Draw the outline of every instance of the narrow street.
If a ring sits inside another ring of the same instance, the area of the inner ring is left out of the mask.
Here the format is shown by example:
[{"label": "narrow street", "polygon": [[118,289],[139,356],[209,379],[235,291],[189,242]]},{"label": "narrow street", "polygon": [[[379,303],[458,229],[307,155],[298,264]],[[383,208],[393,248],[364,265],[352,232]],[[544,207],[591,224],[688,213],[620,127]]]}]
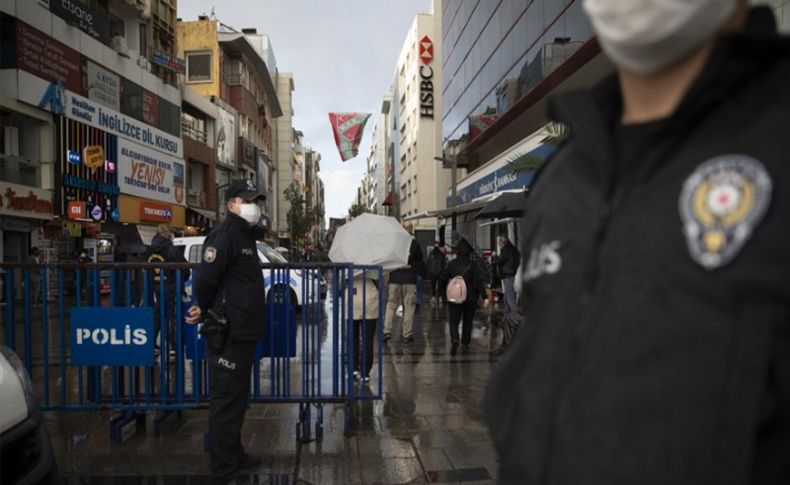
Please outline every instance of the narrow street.
[{"label": "narrow street", "polygon": [[[499,331],[486,328],[485,311],[478,311],[470,354],[451,356],[445,308],[432,309],[426,296],[415,321],[415,341],[405,345],[396,338],[384,345],[384,400],[356,402],[351,436],[344,436],[344,405],[324,405],[324,439],[303,444],[296,440],[299,406],[291,404],[254,404],[248,412],[243,431],[244,448],[249,452],[264,457],[260,468],[247,471],[256,483],[288,484],[293,483],[493,483],[497,476],[496,456],[483,419],[480,401],[489,375],[496,363],[489,356],[489,349],[499,343]],[[62,475],[72,483],[103,483],[103,477],[126,477],[132,483],[209,483],[208,455],[203,449],[203,434],[207,428],[208,410],[193,410],[164,419],[159,434],[142,429],[124,444],[117,444],[110,439],[108,428],[109,413],[46,413],[45,417]],[[399,318],[393,332],[399,334]],[[163,481],[151,481],[153,477],[162,477]]]}]

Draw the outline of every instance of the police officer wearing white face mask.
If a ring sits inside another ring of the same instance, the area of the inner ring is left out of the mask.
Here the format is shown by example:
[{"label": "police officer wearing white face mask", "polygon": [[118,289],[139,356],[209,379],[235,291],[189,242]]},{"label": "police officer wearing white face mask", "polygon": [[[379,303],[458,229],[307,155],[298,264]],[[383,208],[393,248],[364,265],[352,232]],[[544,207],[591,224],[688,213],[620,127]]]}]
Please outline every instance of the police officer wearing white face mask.
[{"label": "police officer wearing white face mask", "polygon": [[188,323],[198,323],[212,310],[227,319],[227,332],[208,336],[208,360],[211,367],[211,397],[209,421],[209,446],[213,484],[227,483],[233,480],[240,469],[257,467],[260,463],[260,458],[246,453],[241,444],[241,430],[247,405],[252,365],[257,343],[265,334],[265,289],[255,242],[265,233],[260,223],[261,213],[259,201],[265,200],[265,195],[258,192],[251,182],[241,180],[231,183],[226,194],[228,214],[225,220],[211,231],[204,242],[202,262],[195,273],[193,289],[197,302],[189,311]]},{"label": "police officer wearing white face mask", "polygon": [[771,8],[749,8],[746,0],[583,0],[601,46],[618,72],[590,91],[569,94],[551,101],[551,118],[570,125],[568,138],[542,169],[530,191],[527,213],[521,225],[524,259],[522,296],[528,303],[524,323],[491,379],[486,399],[488,420],[499,455],[502,482],[546,485],[699,484],[790,484],[790,228],[790,136],[790,40],[777,34]]}]

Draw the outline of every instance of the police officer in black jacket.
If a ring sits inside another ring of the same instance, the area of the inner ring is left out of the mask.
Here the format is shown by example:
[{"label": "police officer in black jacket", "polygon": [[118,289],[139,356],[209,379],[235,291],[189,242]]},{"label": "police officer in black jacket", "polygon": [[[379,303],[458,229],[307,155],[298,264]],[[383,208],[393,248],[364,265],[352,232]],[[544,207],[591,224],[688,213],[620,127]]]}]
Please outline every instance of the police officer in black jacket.
[{"label": "police officer in black jacket", "polygon": [[674,484],[790,484],[790,210],[790,39],[777,35],[771,9],[760,7],[749,10],[746,0],[584,0],[600,42],[619,72],[593,90],[568,95],[553,102],[552,117],[570,125],[568,138],[542,170],[528,196],[529,209],[520,227],[524,242],[524,295],[528,302],[523,326],[492,377],[486,400],[488,419],[500,458],[502,482],[563,485]]},{"label": "police officer in black jacket", "polygon": [[212,478],[219,484],[233,480],[239,469],[257,466],[261,458],[246,454],[241,444],[241,430],[248,399],[251,371],[257,342],[265,335],[264,307],[265,289],[255,241],[264,235],[259,222],[262,213],[258,202],[266,198],[248,181],[241,180],[231,183],[226,194],[228,214],[225,220],[211,231],[204,242],[202,261],[195,274],[193,290],[198,304],[189,310],[188,323],[197,323],[212,310],[226,317],[228,323],[227,334],[208,336],[209,364],[211,368],[211,398],[209,420],[209,442]]}]

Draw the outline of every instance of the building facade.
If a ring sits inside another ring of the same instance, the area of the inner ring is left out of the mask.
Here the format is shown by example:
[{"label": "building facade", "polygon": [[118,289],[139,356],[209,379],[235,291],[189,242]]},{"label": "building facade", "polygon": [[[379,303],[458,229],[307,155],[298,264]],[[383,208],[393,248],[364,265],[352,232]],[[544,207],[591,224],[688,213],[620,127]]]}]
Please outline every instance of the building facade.
[{"label": "building facade", "polygon": [[443,75],[439,9],[442,2],[435,2],[433,10],[437,13],[418,14],[408,32],[398,59],[395,75],[393,96],[390,110],[393,115],[393,143],[398,147],[391,147],[394,165],[392,178],[399,203],[396,213],[403,219],[413,219],[418,238],[424,232],[426,240],[433,238],[437,222],[436,218],[419,216],[445,207],[446,199],[444,195],[449,187],[450,173],[436,158],[441,155],[441,121],[442,105],[441,80]]},{"label": "building facade", "polygon": [[452,199],[450,190],[446,191],[448,209],[441,214],[439,238],[449,240],[452,212],[456,213],[458,229],[478,242],[484,248],[495,248],[495,235],[505,234],[515,241],[519,238],[517,224],[512,220],[476,221],[473,216],[479,209],[502,192],[528,190],[534,175],[533,170],[513,170],[517,164],[529,157],[546,157],[554,148],[545,142],[548,137],[546,101],[550,95],[594,85],[613,69],[601,53],[588,20],[583,12],[581,0],[504,0],[500,2],[465,2],[458,0],[445,0],[441,12],[442,37],[444,48],[442,60],[444,75],[441,86],[444,104],[442,114],[443,158],[454,161],[468,172],[459,176],[456,201]]},{"label": "building facade", "polygon": [[[0,173],[3,261],[23,261],[32,246],[39,247],[45,262],[74,261],[77,252],[85,249],[94,261],[111,262],[121,247],[147,241],[157,223],[165,222],[181,228],[185,225],[186,196],[184,154],[181,132],[181,94],[178,88],[179,61],[173,57],[165,67],[153,62],[150,33],[162,31],[165,22],[175,22],[175,1],[161,2],[163,16],[153,14],[150,1],[131,5],[119,0],[94,3],[79,2],[80,9],[65,8],[63,2],[9,1],[0,2],[0,37],[4,54],[0,60],[0,103],[3,111],[0,150],[3,157]],[[101,291],[108,291],[108,279],[102,276]],[[171,47],[172,41],[162,33],[159,40]],[[81,12],[89,12],[82,22],[74,17]]]},{"label": "building facade", "polygon": [[[218,115],[220,126],[218,133],[217,148],[218,152],[217,191],[222,195],[232,179],[241,178],[253,181],[263,191],[270,194],[274,185],[275,167],[273,161],[275,120],[283,114],[272,74],[263,57],[274,58],[267,38],[256,33],[256,29],[244,29],[240,32],[225,27],[216,20],[201,16],[197,21],[182,21],[178,23],[178,52],[186,61],[185,87],[210,100],[219,107]],[[264,208],[265,215],[271,220],[274,206],[273,197],[268,197]],[[275,235],[269,230],[272,240]]]},{"label": "building facade", "polygon": [[205,235],[218,221],[218,208],[216,175],[217,169],[217,130],[218,106],[188,88],[183,91],[182,114],[182,135],[184,147],[184,159],[186,167],[187,205],[185,231],[186,235]]},{"label": "building facade", "polygon": [[273,226],[276,230],[280,245],[289,238],[289,226],[287,217],[289,208],[289,204],[285,198],[285,191],[293,181],[294,164],[293,101],[294,84],[293,73],[278,73],[275,77],[278,97],[282,106],[283,115],[275,120],[274,141],[275,145],[274,156],[275,174],[276,182],[272,196],[275,204]]}]

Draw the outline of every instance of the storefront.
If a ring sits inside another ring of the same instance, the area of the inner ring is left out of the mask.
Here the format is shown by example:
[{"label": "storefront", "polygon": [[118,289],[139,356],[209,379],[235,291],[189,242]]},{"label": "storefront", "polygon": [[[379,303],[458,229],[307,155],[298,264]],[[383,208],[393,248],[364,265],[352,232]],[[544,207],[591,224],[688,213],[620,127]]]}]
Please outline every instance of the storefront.
[{"label": "storefront", "polygon": [[180,205],[163,203],[128,195],[120,195],[120,223],[135,226],[141,241],[145,245],[150,245],[152,239],[156,232],[156,227],[160,224],[164,223],[176,228],[184,228],[186,224],[185,206]]},{"label": "storefront", "polygon": [[[45,231],[46,225],[53,217],[52,191],[0,181],[0,262],[26,262],[32,247],[38,247],[41,251],[42,261],[47,262],[52,262],[53,246],[49,231]],[[21,272],[16,272],[14,288],[21,288]],[[3,279],[3,287],[5,287],[5,274],[0,274]]]}]

